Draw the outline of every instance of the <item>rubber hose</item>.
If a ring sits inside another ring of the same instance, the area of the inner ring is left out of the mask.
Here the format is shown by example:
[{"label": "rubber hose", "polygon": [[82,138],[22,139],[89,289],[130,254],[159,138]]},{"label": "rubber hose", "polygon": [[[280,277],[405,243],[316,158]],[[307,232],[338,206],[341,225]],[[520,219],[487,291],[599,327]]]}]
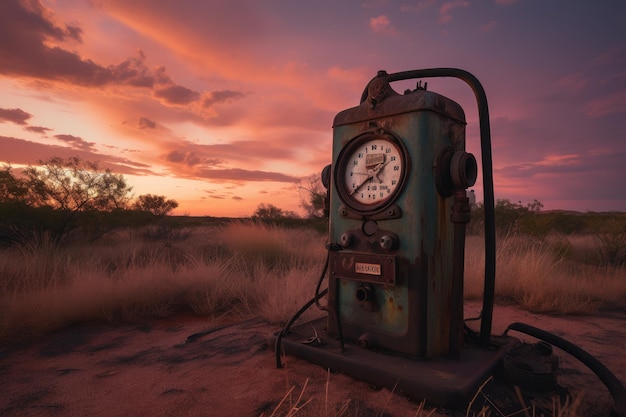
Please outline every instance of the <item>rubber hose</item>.
[{"label": "rubber hose", "polygon": [[505,334],[509,329],[524,333],[549,343],[561,349],[570,354],[579,360],[595,373],[605,385],[614,399],[615,405],[614,415],[619,416],[626,417],[626,390],[623,385],[614,374],[593,356],[578,346],[554,334],[527,324],[516,322],[509,325]]},{"label": "rubber hose", "polygon": [[282,339],[283,336],[288,333],[289,330],[295,321],[309,308],[315,303],[317,302],[318,298],[324,296],[328,291],[328,289],[325,289],[322,291],[304,305],[290,320],[285,327],[281,330],[277,336],[275,344],[275,348],[276,368],[282,368],[282,363],[280,359],[280,355]]}]

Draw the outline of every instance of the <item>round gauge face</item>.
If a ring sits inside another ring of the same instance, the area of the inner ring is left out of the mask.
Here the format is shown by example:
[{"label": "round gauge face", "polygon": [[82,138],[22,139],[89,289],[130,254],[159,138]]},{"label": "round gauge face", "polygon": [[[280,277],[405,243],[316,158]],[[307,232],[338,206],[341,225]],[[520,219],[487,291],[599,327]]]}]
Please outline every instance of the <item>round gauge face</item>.
[{"label": "round gauge face", "polygon": [[373,211],[389,204],[400,190],[403,184],[406,173],[405,153],[399,141],[389,135],[380,135],[366,134],[352,140],[344,149],[339,157],[336,179],[340,197],[347,205],[358,211]]}]

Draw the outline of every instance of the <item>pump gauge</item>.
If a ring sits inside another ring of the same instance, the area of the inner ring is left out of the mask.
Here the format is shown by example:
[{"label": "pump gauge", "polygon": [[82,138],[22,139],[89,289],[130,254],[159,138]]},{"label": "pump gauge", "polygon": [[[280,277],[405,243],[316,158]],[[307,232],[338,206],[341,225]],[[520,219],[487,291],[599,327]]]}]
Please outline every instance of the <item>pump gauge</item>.
[{"label": "pump gauge", "polygon": [[402,142],[390,134],[378,131],[377,133],[369,132],[356,137],[349,142],[339,154],[336,166],[335,179],[337,190],[342,201],[349,207],[358,212],[369,214],[376,212],[386,207],[393,202],[404,186],[405,178],[408,172],[406,152]]}]

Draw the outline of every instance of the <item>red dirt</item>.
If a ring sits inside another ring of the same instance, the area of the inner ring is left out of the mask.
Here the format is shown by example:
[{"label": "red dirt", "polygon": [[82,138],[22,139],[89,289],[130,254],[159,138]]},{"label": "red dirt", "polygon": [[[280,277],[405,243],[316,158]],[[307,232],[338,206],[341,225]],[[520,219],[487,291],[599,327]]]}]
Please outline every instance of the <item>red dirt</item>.
[{"label": "red dirt", "polygon": [[[178,316],[173,318],[135,323],[90,323],[80,324],[24,342],[4,342],[0,351],[0,416],[270,416],[291,387],[295,387],[277,414],[283,415],[303,391],[301,404],[311,398],[298,415],[335,415],[333,411],[350,399],[349,415],[415,416],[419,405],[385,389],[377,389],[341,374],[329,373],[324,369],[295,358],[287,357],[285,369],[275,369],[273,347],[267,347],[266,336],[280,329],[260,320],[251,320],[229,326],[200,317]],[[501,334],[509,323],[519,321],[553,332],[588,351],[610,369],[622,382],[626,384],[626,311],[616,311],[594,316],[549,316],[530,313],[512,306],[495,306],[493,334]],[[561,360],[557,383],[584,401],[582,415],[606,416],[613,402],[606,388],[593,373],[571,356],[554,349]],[[466,303],[466,317],[477,316],[480,307],[477,303]],[[517,333],[510,334],[533,343],[533,338]],[[444,411],[432,415],[466,415]]]}]

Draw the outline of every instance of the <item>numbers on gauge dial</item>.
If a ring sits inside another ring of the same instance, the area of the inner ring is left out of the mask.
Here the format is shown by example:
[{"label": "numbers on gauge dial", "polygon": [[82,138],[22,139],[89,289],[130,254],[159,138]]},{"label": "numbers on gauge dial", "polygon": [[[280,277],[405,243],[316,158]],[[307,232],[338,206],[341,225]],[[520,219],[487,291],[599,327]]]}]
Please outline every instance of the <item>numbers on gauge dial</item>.
[{"label": "numbers on gauge dial", "polygon": [[392,142],[382,139],[373,139],[364,142],[349,155],[346,165],[344,184],[346,189],[352,199],[362,204],[377,204],[391,197],[396,189],[400,184],[404,168],[400,148]]}]

